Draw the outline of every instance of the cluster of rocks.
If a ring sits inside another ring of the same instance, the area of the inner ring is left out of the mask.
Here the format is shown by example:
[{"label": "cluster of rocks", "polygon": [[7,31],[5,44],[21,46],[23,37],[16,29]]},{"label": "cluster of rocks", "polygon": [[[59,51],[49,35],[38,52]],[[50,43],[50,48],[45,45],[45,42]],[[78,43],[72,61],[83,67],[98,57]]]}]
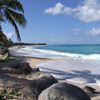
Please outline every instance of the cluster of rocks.
[{"label": "cluster of rocks", "polygon": [[18,92],[22,94],[19,99],[13,99],[16,100],[91,100],[90,98],[83,90],[76,86],[69,84],[65,82],[59,82],[51,75],[46,73],[40,72],[38,68],[34,69],[31,68],[28,63],[25,62],[21,63],[11,64],[12,66],[8,68],[4,67],[4,68],[0,70],[3,70],[5,69],[12,73],[4,75],[2,75],[4,74],[0,75],[0,88],[2,85],[2,87],[14,89],[18,91]]}]

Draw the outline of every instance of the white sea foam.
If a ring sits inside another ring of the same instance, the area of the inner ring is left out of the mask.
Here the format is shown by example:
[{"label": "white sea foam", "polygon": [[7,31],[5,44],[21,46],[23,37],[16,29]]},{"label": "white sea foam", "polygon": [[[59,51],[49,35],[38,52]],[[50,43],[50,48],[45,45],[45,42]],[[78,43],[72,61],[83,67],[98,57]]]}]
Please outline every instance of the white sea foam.
[{"label": "white sea foam", "polygon": [[12,55],[25,56],[37,57],[46,58],[52,58],[61,57],[75,59],[90,60],[100,60],[100,54],[89,54],[87,55],[83,54],[71,53],[59,52],[51,50],[39,49],[34,49],[31,47],[27,46],[23,48],[10,49],[11,52],[10,52]]},{"label": "white sea foam", "polygon": [[[34,49],[31,47],[26,47],[22,48],[13,48],[15,49],[11,48],[10,50],[10,54],[17,56],[25,56],[46,58],[52,58],[61,57],[65,58],[61,61],[53,61],[45,63],[43,63],[36,66],[39,67],[41,71],[43,71],[51,74],[58,79],[64,79],[70,81],[76,82],[80,82],[88,84],[93,84],[100,85],[100,54],[89,54],[91,55],[78,54],[70,53],[58,52],[50,50],[38,49],[34,48]],[[71,59],[66,59],[66,58],[70,58]]]},{"label": "white sea foam", "polygon": [[100,86],[100,62],[98,61],[94,62],[96,61],[86,61],[75,59],[61,59],[63,60],[55,61],[51,61],[47,62],[37,65],[38,68],[39,66],[40,71],[41,71],[51,74],[56,78],[60,80],[66,80],[76,82],[80,83],[79,82],[87,84],[91,84],[98,85]]}]

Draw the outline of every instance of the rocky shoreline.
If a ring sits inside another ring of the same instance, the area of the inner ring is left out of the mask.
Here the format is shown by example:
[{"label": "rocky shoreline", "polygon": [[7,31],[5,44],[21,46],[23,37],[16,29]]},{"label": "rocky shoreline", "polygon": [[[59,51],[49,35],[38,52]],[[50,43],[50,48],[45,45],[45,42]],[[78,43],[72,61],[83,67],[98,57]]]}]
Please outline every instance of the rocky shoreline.
[{"label": "rocky shoreline", "polygon": [[[89,91],[88,94],[85,92],[88,92],[74,85],[70,84],[66,82],[60,82],[53,77],[52,75],[39,71],[39,68],[32,68],[29,63],[21,60],[15,61],[17,60],[11,60],[13,61],[5,62],[0,62],[0,90],[5,89],[10,91],[14,91],[15,94],[20,94],[16,96],[12,96],[12,99],[11,98],[9,99],[9,95],[8,97],[4,97],[7,99],[0,99],[0,100],[72,100],[90,100],[91,96],[89,95],[88,97]],[[95,100],[97,99],[93,99],[91,100]],[[11,93],[13,92],[9,92]],[[98,98],[97,100],[99,100]]]}]

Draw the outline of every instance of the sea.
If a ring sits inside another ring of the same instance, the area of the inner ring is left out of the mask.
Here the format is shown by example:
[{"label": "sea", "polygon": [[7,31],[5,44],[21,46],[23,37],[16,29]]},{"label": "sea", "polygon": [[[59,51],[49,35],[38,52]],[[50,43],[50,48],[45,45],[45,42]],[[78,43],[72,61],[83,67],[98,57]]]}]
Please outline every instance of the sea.
[{"label": "sea", "polygon": [[48,73],[52,75],[56,78],[60,80],[65,80],[73,82],[88,84],[95,85],[99,85],[100,87],[100,45],[98,44],[94,45],[90,44],[92,45],[68,45],[62,44],[64,45],[55,45],[37,46],[27,46],[20,48],[19,48],[14,51],[13,50],[11,51],[15,56],[15,54],[21,56],[28,56],[38,58],[44,58],[53,59],[55,60],[50,60],[37,65],[35,66],[40,68],[40,70],[46,73]]},{"label": "sea", "polygon": [[62,57],[66,56],[70,58],[70,57],[73,58],[87,59],[88,61],[89,59],[93,60],[91,59],[96,60],[100,60],[100,45],[49,45],[45,46],[37,46],[36,49],[42,51],[40,52],[48,53],[48,55],[46,56],[50,57],[48,56],[53,57],[55,56],[56,57],[64,56]]}]

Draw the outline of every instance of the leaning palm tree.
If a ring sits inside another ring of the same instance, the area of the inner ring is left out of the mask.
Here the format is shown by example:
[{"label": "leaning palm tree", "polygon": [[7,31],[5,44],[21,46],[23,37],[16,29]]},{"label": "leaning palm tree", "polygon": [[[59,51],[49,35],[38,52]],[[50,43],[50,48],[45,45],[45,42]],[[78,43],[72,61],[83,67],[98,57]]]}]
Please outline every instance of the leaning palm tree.
[{"label": "leaning palm tree", "polygon": [[3,33],[1,25],[1,23],[7,21],[15,28],[15,32],[17,36],[17,39],[20,43],[21,40],[20,33],[17,25],[25,26],[26,25],[26,21],[24,15],[24,10],[22,5],[20,1],[18,0],[0,0],[0,32]]}]

